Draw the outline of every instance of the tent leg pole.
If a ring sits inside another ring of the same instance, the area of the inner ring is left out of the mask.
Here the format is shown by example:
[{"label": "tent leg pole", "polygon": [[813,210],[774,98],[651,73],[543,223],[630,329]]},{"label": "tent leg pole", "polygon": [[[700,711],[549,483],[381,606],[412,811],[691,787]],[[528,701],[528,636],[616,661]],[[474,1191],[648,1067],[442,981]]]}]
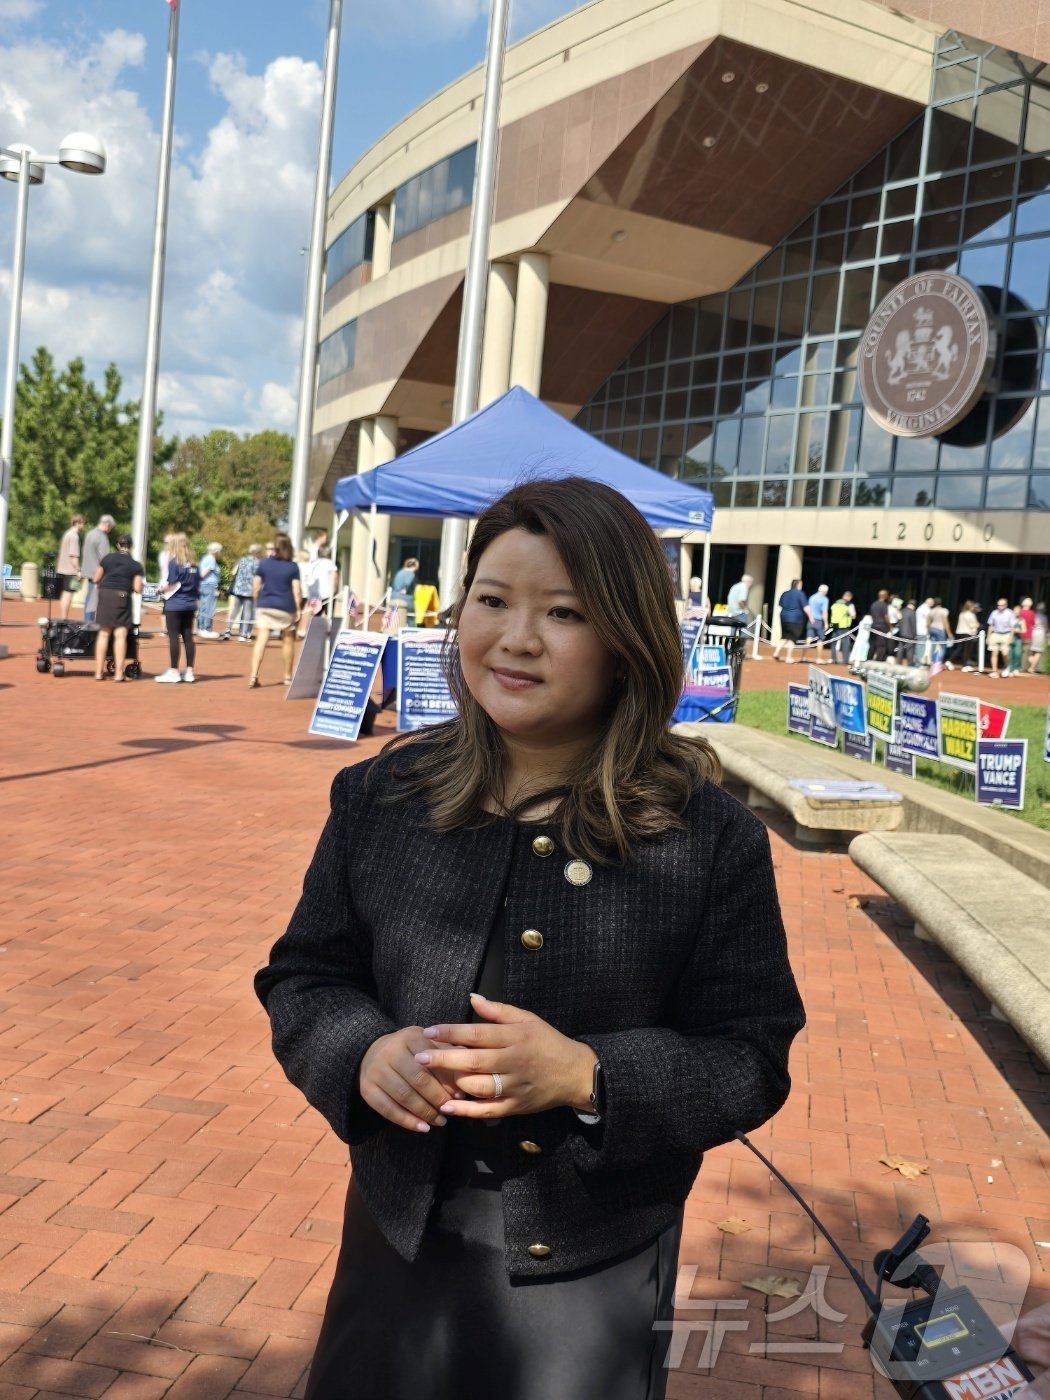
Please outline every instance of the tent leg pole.
[{"label": "tent leg pole", "polygon": [[369,557],[366,572],[366,584],[364,602],[364,615],[362,623],[362,630],[368,631],[370,627],[372,587],[372,571],[375,567],[375,557],[377,508],[375,504],[370,507],[369,522]]},{"label": "tent leg pole", "polygon": [[710,597],[711,537],[711,531],[708,531],[705,536],[703,548],[703,555],[701,589],[701,606],[705,599]]}]

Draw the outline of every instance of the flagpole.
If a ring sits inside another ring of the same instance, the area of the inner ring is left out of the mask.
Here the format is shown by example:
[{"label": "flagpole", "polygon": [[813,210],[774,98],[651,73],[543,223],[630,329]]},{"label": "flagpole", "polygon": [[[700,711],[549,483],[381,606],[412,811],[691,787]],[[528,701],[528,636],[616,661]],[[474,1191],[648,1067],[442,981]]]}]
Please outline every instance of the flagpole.
[{"label": "flagpole", "polygon": [[331,0],[328,37],[326,50],[323,98],[305,303],[297,424],[293,458],[288,515],[288,532],[296,549],[302,547],[309,479],[309,470],[317,371],[328,198],[331,168],[343,4],[341,0]]},{"label": "flagpole", "polygon": [[[452,420],[456,424],[476,412],[486,304],[490,233],[494,210],[500,112],[510,0],[492,0],[484,82],[482,116],[476,165],[468,260],[465,274]],[[439,571],[439,592],[442,608],[454,603],[460,591],[462,557],[466,544],[467,520],[448,517],[443,521]]]},{"label": "flagpole", "polygon": [[148,521],[157,409],[157,389],[165,274],[168,218],[174,127],[174,113],[181,0],[176,3],[169,0],[171,6],[162,123],[145,362],[136,459],[132,523],[133,556],[146,566],[148,545]]}]

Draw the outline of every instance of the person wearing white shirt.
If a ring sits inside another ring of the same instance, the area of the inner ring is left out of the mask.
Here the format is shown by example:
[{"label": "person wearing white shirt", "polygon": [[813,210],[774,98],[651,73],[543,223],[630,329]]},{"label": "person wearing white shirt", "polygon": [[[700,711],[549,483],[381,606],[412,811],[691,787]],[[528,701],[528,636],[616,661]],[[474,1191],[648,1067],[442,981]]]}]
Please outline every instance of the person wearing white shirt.
[{"label": "person wearing white shirt", "polygon": [[1015,620],[1014,612],[1008,605],[1007,598],[1000,598],[995,609],[989,615],[987,625],[988,646],[990,657],[990,675],[996,679],[1000,674],[1000,661],[1003,667],[1001,674],[1009,677],[1009,656]]},{"label": "person wearing white shirt", "polygon": [[917,637],[916,658],[919,664],[929,665],[930,661],[929,624],[931,611],[934,605],[934,598],[928,597],[916,608],[916,633]]}]

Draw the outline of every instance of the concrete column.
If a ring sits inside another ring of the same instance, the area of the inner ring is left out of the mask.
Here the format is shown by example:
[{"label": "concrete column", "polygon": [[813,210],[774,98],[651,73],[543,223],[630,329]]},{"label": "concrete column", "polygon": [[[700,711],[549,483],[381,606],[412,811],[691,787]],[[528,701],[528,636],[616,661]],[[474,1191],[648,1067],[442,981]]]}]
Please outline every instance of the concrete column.
[{"label": "concrete column", "polygon": [[[363,598],[368,577],[369,559],[369,531],[367,521],[354,516],[351,530],[351,557],[348,583],[360,603]],[[374,464],[374,419],[362,419],[359,426],[357,462],[357,472],[368,471]],[[373,576],[373,596],[378,583]]]},{"label": "concrete column", "polygon": [[765,544],[749,544],[746,549],[744,573],[751,575],[754,581],[749,597],[749,608],[754,615],[761,616],[765,598],[765,584],[769,547]]},{"label": "concrete column", "polygon": [[793,579],[802,577],[803,553],[802,548],[782,543],[779,549],[774,596],[771,600],[771,616],[772,636],[774,641],[779,641],[781,637],[779,610],[777,604],[784,591],[790,588]]},{"label": "concrete column", "polygon": [[392,200],[377,206],[375,210],[372,268],[372,281],[384,275],[390,270],[393,218],[393,204]]},{"label": "concrete column", "polygon": [[479,388],[478,407],[483,408],[507,391],[511,385],[510,369],[514,327],[517,268],[513,263],[497,262],[491,265],[489,271]]},{"label": "concrete column", "polygon": [[539,398],[540,391],[549,287],[549,258],[546,254],[530,252],[521,254],[518,268],[517,291],[510,370],[510,385],[519,385]]}]

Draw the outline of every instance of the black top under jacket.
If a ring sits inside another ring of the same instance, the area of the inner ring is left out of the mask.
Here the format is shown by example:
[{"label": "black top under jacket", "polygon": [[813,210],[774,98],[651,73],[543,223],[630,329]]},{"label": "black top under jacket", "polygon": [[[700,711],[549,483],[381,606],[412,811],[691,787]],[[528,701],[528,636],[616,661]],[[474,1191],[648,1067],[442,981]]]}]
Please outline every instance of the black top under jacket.
[{"label": "black top under jacket", "polygon": [[[424,802],[388,802],[407,752],[360,763],[337,774],[331,790],[331,812],[305,878],[303,895],[255,985],[272,1023],[274,1053],[290,1079],[350,1147],[354,1178],[377,1224],[394,1248],[410,1261],[418,1250],[440,1177],[444,1130],[419,1134],[388,1123],[364,1103],[355,1084],[360,1061],[374,1039],[403,1027],[466,1022],[490,929],[505,896],[505,999],[593,1047],[604,1067],[605,1111],[602,1123],[587,1127],[568,1106],[505,1119],[493,1134],[511,1176],[502,1187],[508,1274],[541,1276],[589,1266],[654,1238],[676,1218],[700,1167],[703,1152],[765,1122],[783,1104],[789,1091],[788,1051],[805,1018],[787,956],[767,833],[751,813],[710,781],[693,793],[680,829],[641,844],[624,867],[595,867],[589,884],[571,884],[564,873],[570,858],[553,829],[494,816],[471,828],[438,835],[427,828]],[[522,943],[525,930],[542,932],[542,947]],[[528,1250],[539,1243],[551,1252],[538,1259]]]}]

